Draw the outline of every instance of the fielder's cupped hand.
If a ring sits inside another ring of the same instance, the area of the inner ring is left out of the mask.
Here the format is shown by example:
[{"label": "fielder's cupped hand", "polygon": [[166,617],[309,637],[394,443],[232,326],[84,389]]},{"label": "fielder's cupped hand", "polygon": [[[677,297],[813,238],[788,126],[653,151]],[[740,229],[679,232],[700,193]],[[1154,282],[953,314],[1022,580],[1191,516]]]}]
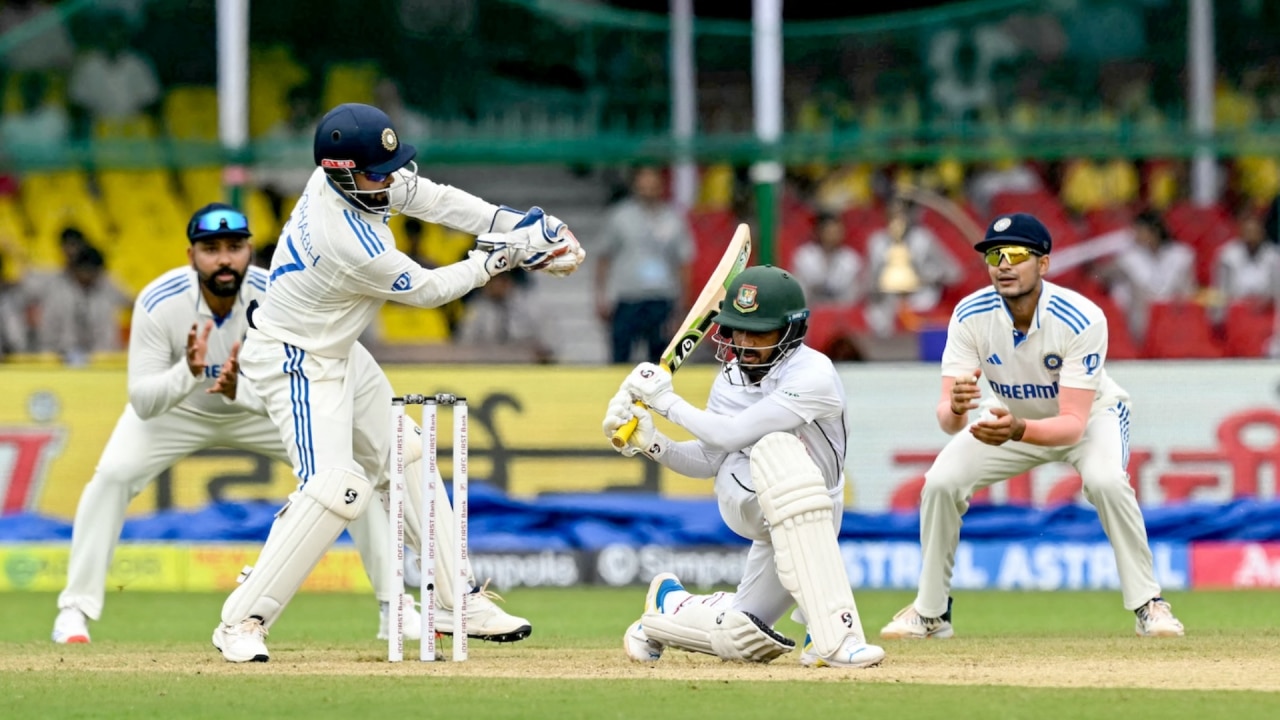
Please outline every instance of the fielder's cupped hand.
[{"label": "fielder's cupped hand", "polygon": [[637,365],[624,381],[622,387],[635,399],[640,401],[664,417],[679,398],[673,391],[671,373],[656,364],[646,362]]},{"label": "fielder's cupped hand", "polygon": [[951,412],[956,415],[965,415],[969,410],[978,408],[978,401],[981,395],[981,390],[978,384],[982,371],[978,368],[971,377],[958,377],[952,386],[950,400]]},{"label": "fielder's cupped hand", "polygon": [[238,354],[241,342],[237,341],[233,345],[226,360],[221,367],[219,374],[213,385],[205,391],[209,394],[221,394],[234,401],[237,395],[238,367]]},{"label": "fielder's cupped hand", "polygon": [[1008,409],[1001,407],[994,407],[990,409],[991,418],[981,420],[971,425],[969,429],[973,437],[986,444],[996,446],[1002,445],[1007,442],[1020,440],[1025,432],[1025,421],[1012,415]]},{"label": "fielder's cupped hand", "polygon": [[198,323],[193,323],[187,336],[185,356],[188,367],[193,377],[199,378],[203,373],[206,367],[207,343],[214,325],[213,321],[209,319],[201,331]]}]

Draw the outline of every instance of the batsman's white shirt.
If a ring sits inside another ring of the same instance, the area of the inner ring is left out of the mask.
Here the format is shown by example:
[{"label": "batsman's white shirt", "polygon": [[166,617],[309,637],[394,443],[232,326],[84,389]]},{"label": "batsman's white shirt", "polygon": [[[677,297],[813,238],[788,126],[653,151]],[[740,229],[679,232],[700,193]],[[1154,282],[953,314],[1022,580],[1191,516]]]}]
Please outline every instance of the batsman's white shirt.
[{"label": "batsman's white shirt", "polygon": [[1059,414],[1058,394],[1061,386],[1095,391],[1094,410],[1106,409],[1129,397],[1106,373],[1104,366],[1108,340],[1107,321],[1100,309],[1083,295],[1044,280],[1033,323],[1026,333],[1016,330],[1005,302],[993,287],[974,292],[958,303],[951,317],[941,368],[943,376],[967,377],[980,367],[991,392],[1016,416],[1026,419],[1051,418]]},{"label": "batsman's white shirt", "polygon": [[[186,456],[212,447],[230,447],[260,454],[282,462],[291,462],[270,419],[206,391],[214,382],[234,343],[242,339],[247,329],[246,311],[250,302],[264,297],[268,276],[265,270],[250,266],[231,310],[225,317],[215,317],[202,296],[196,271],[188,266],[168,271],[145,287],[134,303],[128,358],[128,402],[79,501],[74,524],[67,583],[57,602],[60,608],[74,607],[94,619],[100,618],[111,555],[121,533],[128,503],[161,473]],[[381,567],[386,521],[368,513],[351,528],[367,567]],[[201,333],[209,320],[215,324],[207,339],[205,371],[198,377],[192,376],[186,361],[187,336],[194,322]],[[371,574],[375,586],[382,587],[382,574]]]},{"label": "batsman's white shirt", "polygon": [[846,394],[831,359],[804,345],[769,371],[759,385],[744,385],[735,363],[726,364],[713,384],[704,413],[681,401],[668,411],[668,418],[692,432],[699,439],[673,444],[659,461],[677,472],[693,477],[715,476],[715,491],[721,515],[733,532],[753,541],[732,607],[752,614],[771,625],[794,603],[794,598],[779,581],[768,528],[757,499],[751,477],[750,454],[755,443],[772,432],[787,432],[797,435],[820,470],[834,504],[834,523],[838,532],[842,516],[845,456],[847,443]]},{"label": "batsman's white shirt", "polygon": [[1142,516],[1127,474],[1130,413],[1127,393],[1106,374],[1107,322],[1101,310],[1084,296],[1044,280],[1034,319],[1026,333],[1016,330],[1006,304],[994,289],[979,290],[963,299],[953,311],[942,361],[942,376],[967,377],[980,367],[991,395],[982,404],[1002,403],[1016,416],[1031,420],[1058,416],[1061,387],[1094,391],[1094,400],[1082,438],[1073,446],[1047,447],[1011,441],[995,447],[981,442],[966,429],[953,436],[928,470],[921,503],[922,568],[915,608],[924,617],[939,617],[947,610],[954,556],[964,513],[973,492],[1050,462],[1067,462],[1080,473],[1085,497],[1097,508],[1101,523],[1114,548],[1125,606],[1133,610],[1159,594]]}]

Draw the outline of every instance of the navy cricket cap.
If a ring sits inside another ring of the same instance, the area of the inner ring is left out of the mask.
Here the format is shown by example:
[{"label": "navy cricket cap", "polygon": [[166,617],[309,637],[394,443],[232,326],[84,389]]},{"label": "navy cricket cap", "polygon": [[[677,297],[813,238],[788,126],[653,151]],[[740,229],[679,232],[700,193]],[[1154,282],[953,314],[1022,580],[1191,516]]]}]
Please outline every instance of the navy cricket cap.
[{"label": "navy cricket cap", "polygon": [[357,103],[346,103],[333,108],[321,120],[316,129],[313,151],[316,164],[328,169],[348,169],[354,172],[370,172],[380,174],[389,174],[407,165],[416,155],[416,148],[400,141],[391,121],[385,112],[373,106]]},{"label": "navy cricket cap", "polygon": [[1052,241],[1048,229],[1035,217],[1026,213],[1013,213],[996,217],[987,229],[984,239],[975,245],[976,251],[984,253],[992,247],[1007,246],[1018,246],[1027,248],[1040,255],[1046,255],[1050,253]]}]

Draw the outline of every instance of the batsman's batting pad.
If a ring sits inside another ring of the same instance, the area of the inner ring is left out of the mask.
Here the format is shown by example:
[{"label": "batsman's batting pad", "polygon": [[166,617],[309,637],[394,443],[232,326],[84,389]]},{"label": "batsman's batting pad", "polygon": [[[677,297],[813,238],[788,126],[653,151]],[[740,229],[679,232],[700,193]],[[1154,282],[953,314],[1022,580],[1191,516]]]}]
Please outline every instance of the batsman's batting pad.
[{"label": "batsman's batting pad", "polygon": [[775,632],[761,621],[748,613],[710,604],[690,604],[681,607],[675,614],[647,613],[642,617],[641,623],[647,637],[668,647],[717,656],[725,661],[767,663],[793,650],[796,645],[793,641]]},{"label": "batsman's batting pad", "polygon": [[863,638],[862,627],[833,526],[833,503],[827,492],[821,473],[798,438],[790,433],[770,433],[754,445],[750,456],[751,473],[760,506],[769,526],[779,578],[806,616],[815,651],[821,657],[829,657],[839,649],[845,638],[851,635]]},{"label": "batsman's batting pad", "polygon": [[349,522],[361,514],[374,492],[372,485],[357,471],[339,468],[327,468],[319,471],[296,492],[279,512],[255,566],[242,576],[240,585],[225,602],[222,613],[223,623],[234,625],[254,616],[260,617],[267,628],[271,625]]}]

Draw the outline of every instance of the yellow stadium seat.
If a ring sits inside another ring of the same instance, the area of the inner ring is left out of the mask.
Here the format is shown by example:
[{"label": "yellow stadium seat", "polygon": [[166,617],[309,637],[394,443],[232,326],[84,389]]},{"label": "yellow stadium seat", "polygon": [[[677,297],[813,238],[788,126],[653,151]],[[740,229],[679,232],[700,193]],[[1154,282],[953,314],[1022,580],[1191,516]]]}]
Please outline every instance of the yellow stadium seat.
[{"label": "yellow stadium seat", "polygon": [[365,62],[337,64],[330,66],[326,74],[325,86],[322,97],[322,107],[331,108],[341,103],[356,102],[370,104],[374,102],[373,90],[381,75],[376,64]]},{"label": "yellow stadium seat", "polygon": [[244,189],[242,196],[242,209],[246,215],[255,240],[259,242],[266,242],[266,238],[277,238],[280,230],[280,222],[276,218],[267,195],[263,191]]},{"label": "yellow stadium seat", "polygon": [[171,138],[187,140],[218,140],[218,101],[216,88],[204,86],[183,86],[174,88],[167,93],[164,100],[163,113],[166,130]]},{"label": "yellow stadium seat", "polygon": [[254,47],[250,56],[250,86],[249,91],[250,131],[251,137],[260,137],[287,116],[287,95],[290,89],[307,81],[309,77],[306,69],[293,58],[289,50],[283,46]]},{"label": "yellow stadium seat", "polygon": [[202,168],[188,168],[180,171],[180,180],[187,202],[186,206],[189,213],[193,213],[199,208],[211,202],[225,202],[226,196],[222,182],[222,167],[204,167]]},{"label": "yellow stadium seat", "polygon": [[5,361],[10,364],[42,366],[56,366],[62,364],[62,359],[57,353],[51,352],[43,352],[41,353],[16,353],[6,356]]},{"label": "yellow stadium seat", "polygon": [[697,208],[704,210],[721,210],[728,209],[732,202],[735,179],[733,167],[728,164],[717,164],[706,168],[701,179]]},{"label": "yellow stadium seat", "polygon": [[448,342],[450,333],[445,313],[439,308],[426,309],[410,307],[389,302],[383,308],[380,315],[382,340],[388,344],[407,345]]}]

